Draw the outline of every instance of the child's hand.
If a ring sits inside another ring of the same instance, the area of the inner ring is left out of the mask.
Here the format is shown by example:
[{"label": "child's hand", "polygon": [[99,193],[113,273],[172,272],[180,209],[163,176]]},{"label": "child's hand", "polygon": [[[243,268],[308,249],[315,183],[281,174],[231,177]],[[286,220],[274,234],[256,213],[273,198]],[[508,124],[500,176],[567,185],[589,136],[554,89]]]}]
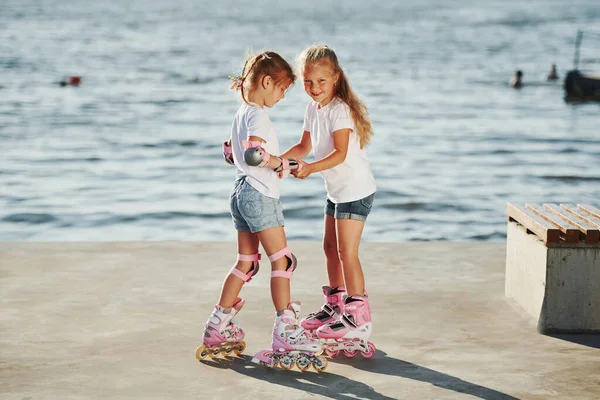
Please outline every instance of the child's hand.
[{"label": "child's hand", "polygon": [[313,173],[313,169],[312,164],[305,163],[303,160],[297,159],[297,162],[302,165],[300,166],[302,167],[297,170],[292,172],[292,175],[300,179],[304,179],[306,178]]}]

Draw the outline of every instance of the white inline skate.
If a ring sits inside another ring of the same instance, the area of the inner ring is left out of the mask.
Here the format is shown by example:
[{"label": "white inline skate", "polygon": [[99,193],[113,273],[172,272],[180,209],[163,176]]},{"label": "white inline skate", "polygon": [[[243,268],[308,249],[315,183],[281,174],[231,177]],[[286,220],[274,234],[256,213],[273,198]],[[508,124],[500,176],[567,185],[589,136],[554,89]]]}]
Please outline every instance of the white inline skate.
[{"label": "white inline skate", "polygon": [[376,348],[374,344],[369,341],[372,331],[372,326],[370,308],[367,296],[352,295],[344,298],[344,312],[339,320],[325,325],[317,329],[316,336],[321,340],[325,353],[330,357],[336,357],[341,351],[346,357],[353,358],[359,353],[365,358],[373,358],[376,352]]},{"label": "white inline skate", "polygon": [[217,305],[205,325],[203,336],[203,344],[197,348],[195,355],[198,360],[204,359],[207,355],[211,358],[215,358],[221,353],[224,357],[230,355],[232,351],[237,355],[242,354],[246,347],[246,344],[243,339],[245,335],[243,330],[237,324],[233,319],[236,314],[239,313],[245,302],[242,298],[238,298],[232,308],[224,308]]},{"label": "white inline skate", "polygon": [[296,365],[300,371],[307,371],[311,365],[317,372],[321,372],[325,370],[327,366],[327,359],[319,355],[322,351],[322,347],[318,340],[311,338],[303,327],[299,326],[298,319],[300,311],[300,303],[294,302],[288,306],[288,309],[281,311],[276,317],[273,332],[272,349],[259,351],[252,359],[253,362],[271,368],[278,366],[285,370],[291,369]]}]

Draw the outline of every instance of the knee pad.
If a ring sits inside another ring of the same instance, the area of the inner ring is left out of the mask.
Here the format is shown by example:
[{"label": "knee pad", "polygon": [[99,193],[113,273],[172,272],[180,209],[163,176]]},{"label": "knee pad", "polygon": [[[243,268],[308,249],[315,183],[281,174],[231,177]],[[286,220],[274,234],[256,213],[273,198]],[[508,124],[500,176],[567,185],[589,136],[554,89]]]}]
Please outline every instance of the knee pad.
[{"label": "knee pad", "polygon": [[230,273],[243,280],[244,283],[251,281],[252,277],[258,273],[259,269],[259,261],[261,258],[260,252],[255,254],[251,255],[238,254],[238,261],[252,261],[252,266],[248,274],[242,272],[234,266],[231,270]]},{"label": "knee pad", "polygon": [[287,247],[274,254],[269,257],[269,261],[273,262],[285,256],[288,260],[288,265],[285,271],[279,270],[275,270],[271,272],[271,278],[277,277],[281,277],[291,279],[293,273],[297,266],[297,260],[294,254],[290,251],[288,247]]}]

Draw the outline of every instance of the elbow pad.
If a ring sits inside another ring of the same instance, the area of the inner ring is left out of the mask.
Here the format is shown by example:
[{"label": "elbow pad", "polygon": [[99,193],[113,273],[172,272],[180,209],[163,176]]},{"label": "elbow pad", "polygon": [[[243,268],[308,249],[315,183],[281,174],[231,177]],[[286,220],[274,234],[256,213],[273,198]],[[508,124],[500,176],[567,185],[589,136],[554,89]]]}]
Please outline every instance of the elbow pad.
[{"label": "elbow pad", "polygon": [[224,142],[222,147],[223,149],[223,156],[226,162],[231,165],[234,165],[234,163],[232,151],[232,147],[230,146],[228,146],[227,142]]},{"label": "elbow pad", "polygon": [[249,166],[264,167],[268,164],[270,158],[270,154],[260,145],[263,143],[252,141],[244,141],[243,143],[247,150],[244,153],[244,160]]},{"label": "elbow pad", "polygon": [[282,158],[276,157],[281,161],[281,165],[277,168],[275,170],[276,173],[282,172],[282,177],[287,178],[291,172],[298,171],[302,170],[302,165],[296,159],[290,158]]}]

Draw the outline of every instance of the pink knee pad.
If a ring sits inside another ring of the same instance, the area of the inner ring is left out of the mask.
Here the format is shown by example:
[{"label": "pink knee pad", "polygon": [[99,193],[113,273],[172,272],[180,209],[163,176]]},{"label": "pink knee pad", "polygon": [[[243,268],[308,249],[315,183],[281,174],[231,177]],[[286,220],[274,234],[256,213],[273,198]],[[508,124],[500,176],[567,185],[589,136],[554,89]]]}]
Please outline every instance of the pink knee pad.
[{"label": "pink knee pad", "polygon": [[286,247],[269,257],[269,261],[273,262],[285,256],[288,260],[288,266],[285,271],[279,270],[275,270],[271,272],[271,278],[277,277],[281,277],[291,279],[293,272],[297,266],[297,259],[289,249],[290,248]]},{"label": "pink knee pad", "polygon": [[252,261],[252,267],[248,273],[248,275],[242,272],[234,266],[230,272],[232,274],[236,276],[244,281],[244,283],[251,281],[252,277],[258,273],[259,269],[259,262],[258,262],[261,258],[260,252],[255,254],[251,255],[238,254],[238,261]]}]

